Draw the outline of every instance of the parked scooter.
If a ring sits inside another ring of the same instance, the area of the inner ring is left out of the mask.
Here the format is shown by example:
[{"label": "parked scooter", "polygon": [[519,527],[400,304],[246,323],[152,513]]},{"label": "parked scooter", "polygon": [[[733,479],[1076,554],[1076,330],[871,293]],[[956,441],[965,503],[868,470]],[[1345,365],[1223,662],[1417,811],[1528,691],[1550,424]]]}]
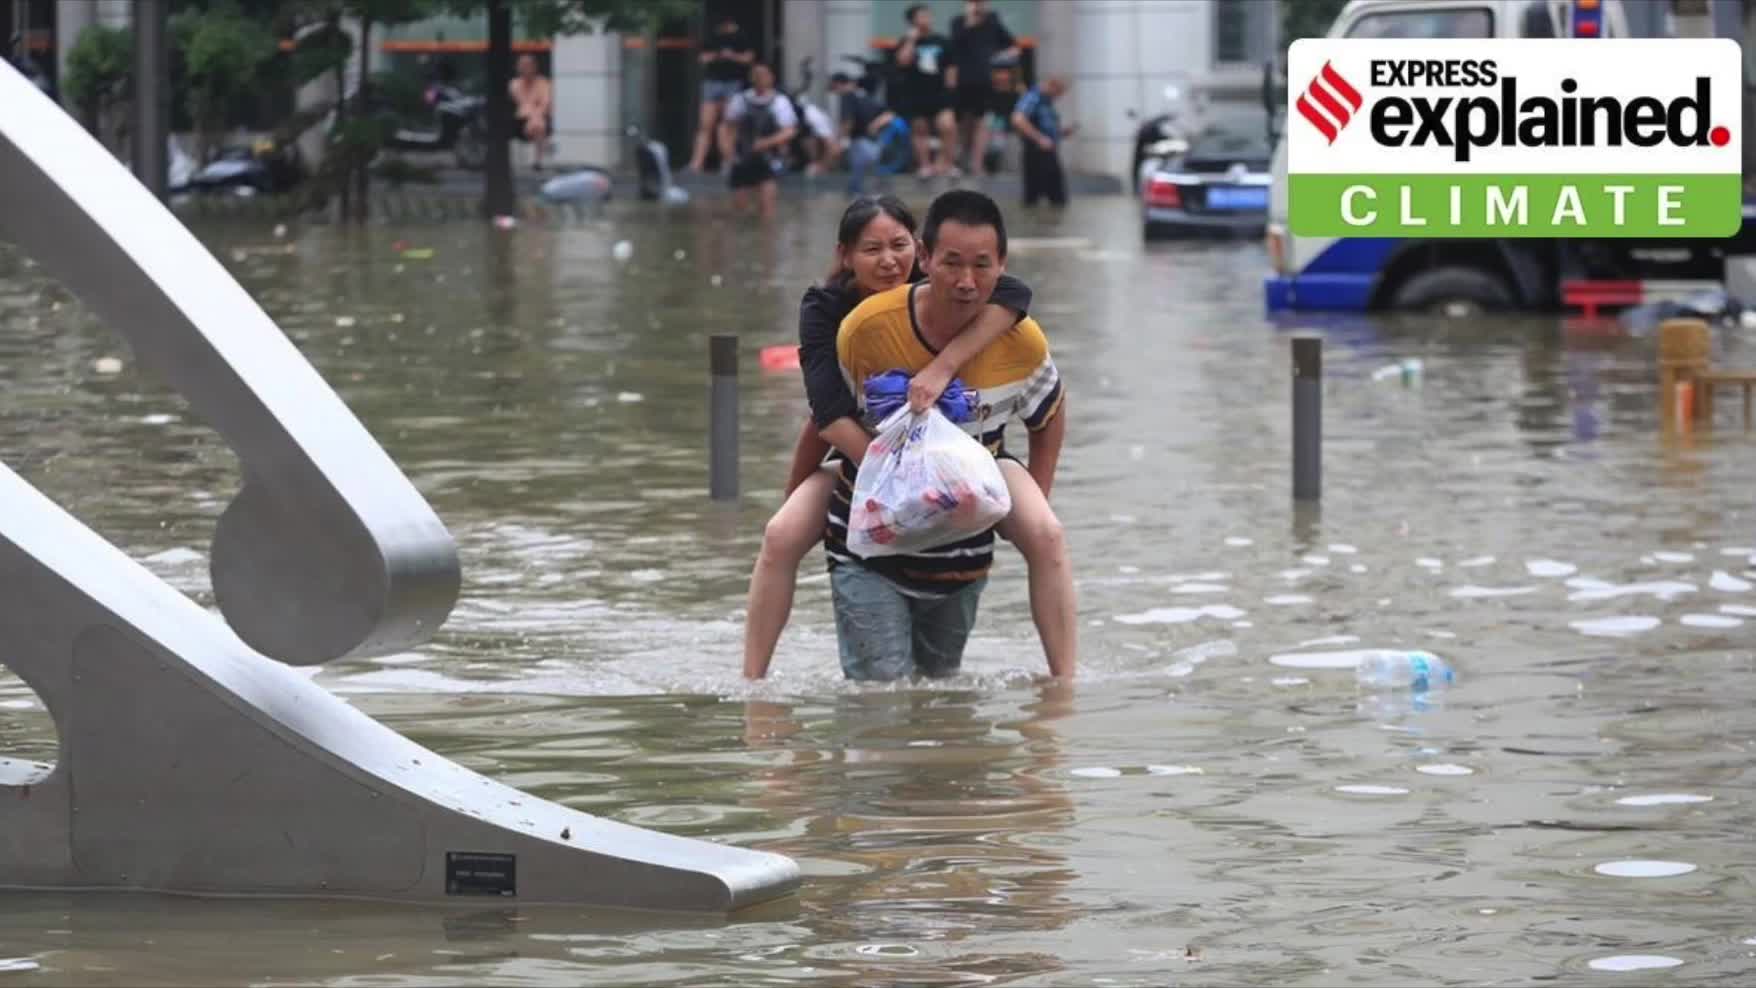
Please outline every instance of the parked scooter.
[{"label": "parked scooter", "polygon": [[1197,132],[1199,112],[1193,92],[1185,84],[1171,83],[1162,90],[1163,111],[1143,122],[1136,131],[1131,176],[1133,193],[1138,194],[1142,183],[1153,171],[1175,161],[1188,152],[1193,135]]},{"label": "parked scooter", "polygon": [[228,195],[242,197],[285,194],[308,176],[296,144],[276,145],[274,141],[265,138],[250,146],[230,146],[221,150],[216,158],[194,169],[185,182],[179,182],[175,174],[170,176],[170,194]]},{"label": "parked scooter", "polygon": [[[809,170],[811,165],[824,159],[826,150],[839,140],[839,132],[831,115],[809,98],[809,93],[814,77],[814,59],[808,56],[801,60],[796,84],[791,90],[782,90],[782,94],[791,102],[798,118],[798,125],[787,149],[787,169],[794,172]],[[818,143],[814,148],[813,139]]]},{"label": "parked scooter", "polygon": [[647,137],[638,126],[630,125],[625,132],[632,144],[639,178],[639,197],[648,200],[660,200],[668,204],[681,204],[689,201],[689,193],[674,182],[667,148],[662,142]]},{"label": "parked scooter", "polygon": [[453,151],[458,167],[468,170],[480,170],[485,164],[488,146],[488,130],[486,118],[486,98],[468,94],[446,82],[433,82],[427,88],[423,99],[433,112],[432,127],[422,130],[397,127],[386,136],[383,146],[386,150],[429,152]]}]

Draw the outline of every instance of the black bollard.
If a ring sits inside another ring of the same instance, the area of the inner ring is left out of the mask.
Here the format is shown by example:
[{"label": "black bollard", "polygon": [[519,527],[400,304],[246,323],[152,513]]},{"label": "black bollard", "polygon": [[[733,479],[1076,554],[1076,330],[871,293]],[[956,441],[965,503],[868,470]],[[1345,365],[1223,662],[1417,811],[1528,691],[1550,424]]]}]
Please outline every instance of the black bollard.
[{"label": "black bollard", "polygon": [[162,202],[166,200],[168,180],[168,142],[171,93],[168,39],[168,0],[136,0],[133,12],[132,112],[131,153],[134,175]]},{"label": "black bollard", "polygon": [[1292,338],[1293,382],[1292,410],[1293,414],[1293,488],[1295,501],[1320,501],[1321,481],[1321,448],[1322,340],[1318,334],[1300,333]]},{"label": "black bollard", "polygon": [[715,334],[710,341],[710,369],[711,375],[709,439],[710,447],[710,495],[713,500],[735,500],[738,495],[738,338],[733,334]]}]

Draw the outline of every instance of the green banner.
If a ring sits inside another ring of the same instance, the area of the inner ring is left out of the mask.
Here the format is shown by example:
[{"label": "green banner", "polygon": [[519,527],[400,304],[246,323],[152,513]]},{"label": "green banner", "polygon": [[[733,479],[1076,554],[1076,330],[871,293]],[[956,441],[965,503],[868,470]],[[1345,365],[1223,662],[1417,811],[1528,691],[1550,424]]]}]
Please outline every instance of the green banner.
[{"label": "green banner", "polygon": [[1288,216],[1290,233],[1300,236],[1455,238],[1724,238],[1737,234],[1742,224],[1742,180],[1738,174],[1608,175],[1294,175],[1288,176]]}]

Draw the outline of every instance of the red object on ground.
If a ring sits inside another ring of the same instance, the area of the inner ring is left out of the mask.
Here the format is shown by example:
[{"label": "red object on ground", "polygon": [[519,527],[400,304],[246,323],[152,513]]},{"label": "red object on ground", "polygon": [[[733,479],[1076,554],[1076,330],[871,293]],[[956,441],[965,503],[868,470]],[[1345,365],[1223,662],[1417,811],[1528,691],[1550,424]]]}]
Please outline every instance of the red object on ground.
[{"label": "red object on ground", "polygon": [[775,345],[762,348],[759,354],[759,363],[764,370],[794,370],[800,367],[797,345]]},{"label": "red object on ground", "polygon": [[1595,318],[1601,306],[1629,306],[1641,304],[1645,299],[1644,285],[1639,281],[1594,281],[1580,280],[1564,282],[1562,286],[1562,296],[1564,304],[1583,309],[1586,318]]},{"label": "red object on ground", "polygon": [[1709,279],[1648,279],[1644,280],[1567,280],[1561,284],[1562,301],[1567,308],[1582,310],[1587,320],[1596,318],[1600,308],[1622,308],[1667,300],[1683,302],[1698,294],[1722,287],[1720,282]]}]

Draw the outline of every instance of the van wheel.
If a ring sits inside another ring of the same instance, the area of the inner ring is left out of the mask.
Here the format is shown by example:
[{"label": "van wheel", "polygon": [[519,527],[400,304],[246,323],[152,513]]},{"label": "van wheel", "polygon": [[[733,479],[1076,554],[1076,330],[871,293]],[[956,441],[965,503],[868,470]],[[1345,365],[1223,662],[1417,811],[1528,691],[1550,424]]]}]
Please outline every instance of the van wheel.
[{"label": "van wheel", "polygon": [[1395,309],[1416,311],[1456,318],[1509,309],[1513,302],[1512,294],[1499,276],[1475,268],[1444,267],[1417,274],[1405,281],[1395,293],[1392,304]]}]

